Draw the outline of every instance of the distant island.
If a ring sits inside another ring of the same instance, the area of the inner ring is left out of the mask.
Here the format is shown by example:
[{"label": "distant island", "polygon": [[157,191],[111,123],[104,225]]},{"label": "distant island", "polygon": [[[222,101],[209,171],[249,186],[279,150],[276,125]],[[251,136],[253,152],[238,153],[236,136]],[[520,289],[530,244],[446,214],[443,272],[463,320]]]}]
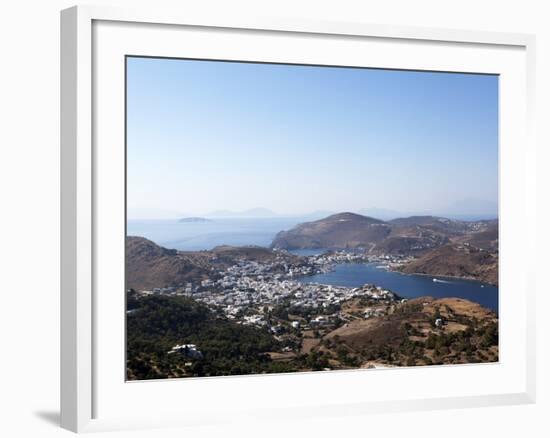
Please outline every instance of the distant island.
[{"label": "distant island", "polygon": [[197,223],[212,222],[212,220],[207,218],[199,217],[186,217],[178,220],[179,223]]}]

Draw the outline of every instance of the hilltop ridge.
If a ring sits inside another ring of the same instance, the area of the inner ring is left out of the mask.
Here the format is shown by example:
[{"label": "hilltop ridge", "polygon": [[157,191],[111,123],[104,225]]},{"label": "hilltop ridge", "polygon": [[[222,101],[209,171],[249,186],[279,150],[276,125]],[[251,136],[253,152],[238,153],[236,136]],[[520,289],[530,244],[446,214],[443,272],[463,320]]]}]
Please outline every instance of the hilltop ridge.
[{"label": "hilltop ridge", "polygon": [[380,242],[391,233],[391,226],[381,220],[348,212],[344,212],[329,216],[323,219],[300,224],[290,230],[278,233],[272,243],[271,247],[277,249],[327,248],[354,248]]},{"label": "hilltop ridge", "polygon": [[290,250],[312,248],[343,249],[366,248],[369,252],[408,255],[412,253],[419,253],[445,245],[454,240],[470,239],[473,245],[476,241],[483,242],[484,247],[495,247],[495,243],[498,239],[498,230],[494,230],[496,221],[460,221],[434,216],[414,216],[386,221],[354,213],[346,212],[332,215],[319,220],[302,223],[289,230],[282,231],[276,235],[271,245],[272,248]]}]

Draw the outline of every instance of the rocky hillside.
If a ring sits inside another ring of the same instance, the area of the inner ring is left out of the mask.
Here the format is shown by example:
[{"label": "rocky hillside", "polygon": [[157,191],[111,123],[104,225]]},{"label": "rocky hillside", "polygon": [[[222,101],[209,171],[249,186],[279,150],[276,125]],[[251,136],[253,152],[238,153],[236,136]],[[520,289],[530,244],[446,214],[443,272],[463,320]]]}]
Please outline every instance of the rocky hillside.
[{"label": "rocky hillside", "polygon": [[380,220],[352,213],[339,213],[320,220],[300,224],[290,230],[278,233],[272,243],[272,248],[283,249],[320,248],[353,248],[367,246],[372,243],[382,242],[391,233],[391,226]]},{"label": "rocky hillside", "polygon": [[439,276],[444,276],[466,278],[474,279],[496,285],[498,285],[498,255],[467,244],[449,244],[441,247],[429,252],[417,259],[416,259],[398,269],[402,272],[411,274],[415,273]]},{"label": "rocky hillside", "polygon": [[498,251],[498,241],[499,225],[497,220],[494,220],[485,222],[485,226],[482,231],[468,235],[464,240],[466,242],[476,247],[491,251]]},{"label": "rocky hillside", "polygon": [[356,318],[324,336],[318,348],[326,354],[333,355],[339,352],[339,357],[352,358],[362,367],[395,366],[406,366],[487,362],[498,361],[498,318],[494,313],[473,302],[456,298],[435,299],[430,297],[421,297],[402,304],[398,304],[388,315],[364,319],[360,317],[362,310],[360,304],[346,305],[343,309],[344,313],[356,314]]},{"label": "rocky hillside", "polygon": [[264,262],[274,261],[276,259],[282,263],[286,261],[295,262],[299,257],[288,254],[278,254],[267,248],[252,246],[245,247],[219,246],[210,251],[180,251],[173,249],[166,249],[145,238],[136,236],[127,236],[126,241],[126,273],[128,289],[144,290],[181,285],[187,282],[195,282],[202,279],[214,279],[222,271],[241,260]]},{"label": "rocky hillside", "polygon": [[471,222],[455,220],[434,216],[410,216],[412,217],[400,218],[389,221],[389,223],[393,225],[396,231],[403,230],[417,229],[419,228],[437,233],[441,233],[447,236],[461,235],[471,230]]},{"label": "rocky hillside", "polygon": [[128,236],[126,240],[126,271],[127,287],[139,290],[145,290],[157,287],[166,287],[184,283],[194,278],[207,278],[211,270],[208,254],[194,253],[186,253],[171,249],[166,249],[143,237]]},{"label": "rocky hillside", "polygon": [[[396,219],[386,222],[373,218],[352,213],[340,213],[320,220],[300,224],[292,229],[278,233],[271,246],[280,249],[327,248],[332,249],[355,248],[364,248],[372,253],[386,253],[410,255],[425,252],[442,246],[456,240],[472,239],[472,245],[475,240],[475,235],[480,234],[480,240],[484,246],[495,245],[498,238],[498,227],[496,235],[492,229],[494,221],[466,222],[431,216],[417,216]],[[482,237],[481,232],[485,233]]]}]

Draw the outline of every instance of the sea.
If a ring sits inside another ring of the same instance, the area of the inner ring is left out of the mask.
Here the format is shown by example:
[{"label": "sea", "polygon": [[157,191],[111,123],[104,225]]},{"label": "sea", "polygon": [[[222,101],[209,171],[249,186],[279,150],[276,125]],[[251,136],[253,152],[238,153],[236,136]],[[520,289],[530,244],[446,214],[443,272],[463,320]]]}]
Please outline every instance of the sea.
[{"label": "sea", "polygon": [[191,251],[208,250],[221,245],[243,246],[248,245],[269,246],[278,232],[289,229],[302,222],[306,222],[307,218],[289,217],[276,218],[220,218],[212,219],[206,222],[179,222],[175,220],[127,220],[127,235],[145,237],[166,248]]},{"label": "sea", "polygon": [[[194,222],[182,223],[175,220],[128,220],[127,225],[127,234],[145,237],[166,248],[195,251],[208,250],[220,245],[242,246],[247,245],[269,246],[278,232],[292,228],[299,223],[307,221],[307,218],[287,217],[279,218],[227,218],[213,219],[207,222]],[[423,296],[431,296],[435,298],[453,297],[466,299],[498,312],[498,287],[476,281],[442,277],[403,274],[390,271],[377,264],[337,264],[331,272],[301,278],[298,280],[307,283],[318,283],[351,287],[356,287],[369,283],[389,289],[404,298],[413,298]],[[313,249],[293,250],[296,255],[310,256],[322,253],[325,250]]]},{"label": "sea", "polygon": [[391,290],[403,298],[414,298],[424,296],[431,296],[435,298],[446,298],[453,297],[466,299],[477,303],[498,313],[498,287],[477,281],[452,278],[409,274],[403,274],[387,270],[384,266],[375,263],[361,264],[337,264],[331,272],[311,276],[303,277],[298,280],[305,283],[318,283],[339,286],[358,287],[367,283],[376,285]]}]

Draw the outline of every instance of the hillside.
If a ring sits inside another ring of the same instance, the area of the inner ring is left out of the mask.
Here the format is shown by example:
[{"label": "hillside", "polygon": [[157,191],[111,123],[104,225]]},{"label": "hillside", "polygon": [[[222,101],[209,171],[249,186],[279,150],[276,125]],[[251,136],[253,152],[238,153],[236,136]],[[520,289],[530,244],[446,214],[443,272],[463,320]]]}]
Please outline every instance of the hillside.
[{"label": "hillside", "polygon": [[[430,297],[421,297],[397,306],[385,316],[365,319],[357,318],[325,335],[318,349],[332,355],[336,352],[341,357],[355,359],[362,367],[383,366],[401,366],[485,362],[498,361],[498,320],[495,314],[475,303],[466,300],[454,298],[434,299]],[[345,314],[360,316],[364,308],[358,302],[350,303],[342,309]],[[435,322],[439,317],[443,324],[438,327]]]},{"label": "hillside", "polygon": [[278,233],[272,243],[272,248],[281,249],[324,248],[352,248],[363,247],[383,241],[391,231],[391,227],[383,221],[365,216],[352,213],[339,213],[320,220],[300,224],[290,230]]},{"label": "hillside", "polygon": [[439,276],[444,276],[466,278],[474,279],[496,285],[498,285],[498,255],[490,252],[466,245],[449,244],[436,249],[425,254],[421,257],[399,268],[400,272],[411,274],[415,273]]},{"label": "hillside", "polygon": [[[219,312],[188,297],[144,296],[129,292],[128,301],[127,331],[128,335],[127,376],[129,380],[243,374],[339,369],[486,362],[498,361],[498,318],[494,313],[470,301],[454,298],[437,299],[422,297],[403,303],[381,303],[362,298],[356,298],[342,303],[339,313],[343,319],[335,326],[318,327],[312,331],[307,325],[306,314],[291,315],[288,308],[275,308],[265,316],[281,327],[289,327],[292,322],[300,320],[305,324],[303,331],[287,328],[284,334],[274,335],[265,327],[246,326],[227,319]],[[200,353],[194,356],[173,351],[173,346],[192,343]],[[382,311],[368,317],[364,315],[374,309]]]},{"label": "hillside", "polygon": [[127,287],[139,290],[150,289],[156,287],[166,287],[184,283],[192,279],[201,278],[207,278],[211,269],[208,254],[194,253],[187,253],[164,248],[143,237],[129,236],[126,239],[126,275]]},{"label": "hillside", "polygon": [[217,246],[210,251],[220,258],[225,258],[233,260],[239,258],[248,260],[265,261],[274,259],[277,256],[270,249],[258,246],[244,246],[244,247],[225,245]]},{"label": "hillside", "polygon": [[470,227],[471,227],[469,222],[455,220],[434,216],[410,216],[412,217],[400,218],[388,221],[394,226],[396,230],[400,229],[415,228],[420,228],[434,232],[443,233],[448,236],[453,235],[459,235],[469,231]]},{"label": "hillside", "polygon": [[468,235],[464,241],[472,245],[482,249],[494,251],[498,251],[498,241],[499,225],[498,220],[494,220],[485,222],[485,227],[482,231]]},{"label": "hillside", "polygon": [[[133,380],[196,376],[206,376],[259,373],[267,371],[271,365],[269,358],[265,353],[278,347],[278,342],[264,329],[242,326],[219,316],[204,305],[186,297],[159,297],[155,296],[136,298],[130,294],[128,298],[128,306],[131,311],[127,318],[127,379]],[[195,344],[200,353],[200,359],[186,357],[180,353],[169,353],[173,346],[182,344]]]},{"label": "hillside", "polygon": [[219,246],[210,251],[180,251],[173,249],[166,249],[143,237],[130,236],[126,237],[126,265],[127,289],[146,290],[181,285],[187,282],[194,282],[204,279],[215,279],[221,271],[241,260],[264,262],[273,261],[278,258],[282,263],[286,260],[296,262],[297,256],[286,254],[278,254],[267,248],[252,246],[239,247],[227,246]]},{"label": "hillside", "polygon": [[466,242],[480,248],[498,250],[498,221],[483,221],[467,222],[432,216],[415,216],[384,221],[352,213],[340,213],[315,221],[300,224],[289,230],[278,233],[272,243],[273,248],[290,250],[295,249],[325,248],[332,249],[343,249],[364,248],[371,253],[386,254],[419,255],[453,242],[460,243]]}]

